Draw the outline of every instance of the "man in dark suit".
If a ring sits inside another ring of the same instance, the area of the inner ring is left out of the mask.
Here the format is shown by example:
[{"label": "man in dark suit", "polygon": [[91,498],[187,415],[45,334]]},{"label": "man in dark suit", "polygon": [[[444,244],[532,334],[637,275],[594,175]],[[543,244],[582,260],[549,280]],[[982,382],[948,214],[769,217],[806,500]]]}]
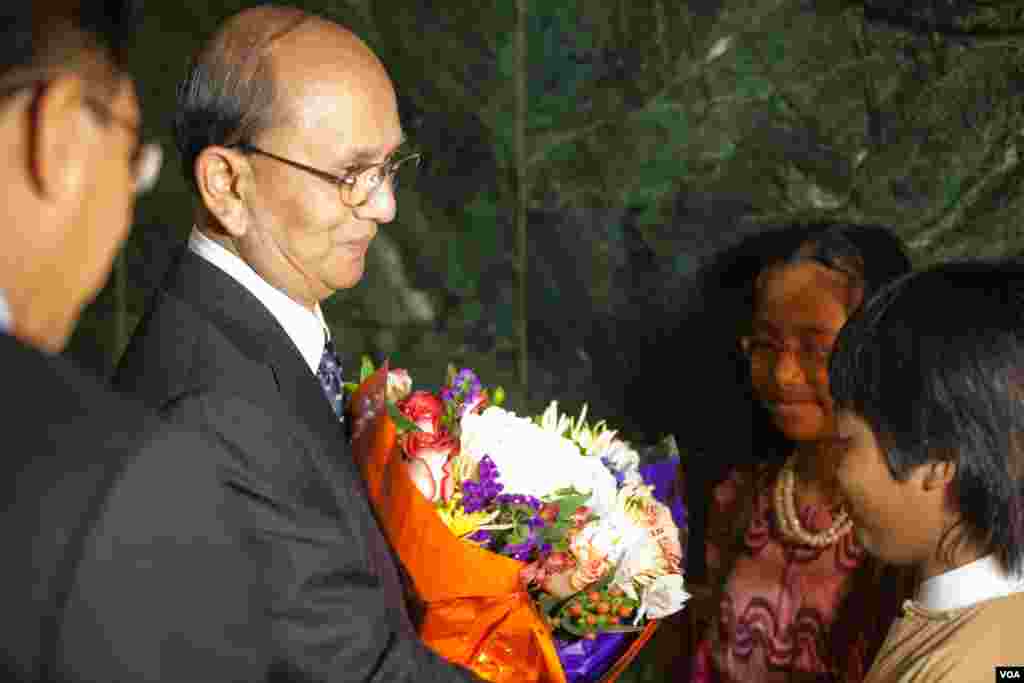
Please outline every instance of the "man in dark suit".
[{"label": "man in dark suit", "polygon": [[341,409],[340,369],[319,303],[338,289],[354,285],[362,275],[365,253],[379,226],[395,217],[394,176],[401,165],[416,162],[405,153],[393,85],[379,60],[359,38],[339,25],[291,8],[265,6],[241,12],[227,21],[197,55],[179,91],[176,134],[186,173],[197,194],[196,225],[151,303],[117,370],[116,385],[145,399],[169,419],[195,425],[227,447],[247,469],[249,480],[239,484],[254,502],[247,518],[240,520],[262,555],[272,592],[269,614],[279,642],[287,643],[296,671],[318,681],[470,681],[473,676],[430,652],[418,638],[405,606],[399,570],[369,508],[362,479],[349,454]]},{"label": "man in dark suit", "polygon": [[122,67],[121,47],[134,28],[128,3],[109,0],[6,2],[0,10],[0,145],[6,154],[0,168],[6,216],[0,223],[0,371],[3,375],[0,534],[3,544],[3,580],[0,585],[0,681],[263,681],[285,666],[263,613],[271,595],[253,562],[260,550],[241,536],[233,520],[249,512],[250,500],[228,485],[245,475],[228,452],[198,435],[166,426],[136,403],[124,400],[59,357],[80,311],[109,274],[113,256],[129,227],[134,189],[150,185],[158,168],[153,148],[139,144],[140,115],[133,84]]}]

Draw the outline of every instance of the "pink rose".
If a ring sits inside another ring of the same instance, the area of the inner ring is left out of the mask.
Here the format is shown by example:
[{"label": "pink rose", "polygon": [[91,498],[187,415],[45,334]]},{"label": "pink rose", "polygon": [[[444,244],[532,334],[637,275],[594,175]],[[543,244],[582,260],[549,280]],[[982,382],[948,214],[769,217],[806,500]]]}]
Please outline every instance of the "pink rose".
[{"label": "pink rose", "polygon": [[458,441],[444,430],[433,433],[422,431],[413,431],[399,436],[398,442],[407,458],[410,475],[420,491],[431,501],[442,500],[447,502],[454,492],[454,481],[450,467],[450,460],[458,449]]},{"label": "pink rose", "polygon": [[418,426],[421,431],[410,431],[398,437],[398,442],[407,458],[410,475],[419,490],[431,501],[442,500],[447,502],[454,492],[454,481],[449,464],[452,457],[458,450],[458,441],[441,427],[440,421],[444,410],[442,402],[430,392],[417,391],[397,404],[399,411]]},{"label": "pink rose", "polygon": [[571,552],[576,561],[576,567],[569,579],[569,583],[573,589],[579,590],[603,577],[612,567],[607,555],[596,548],[578,534],[571,542]]},{"label": "pink rose", "polygon": [[586,525],[593,518],[592,510],[586,506],[580,506],[573,513],[570,519],[572,526],[578,529]]},{"label": "pink rose", "polygon": [[412,380],[406,369],[395,369],[388,372],[387,379],[386,398],[389,403],[396,403],[404,399],[410,394],[412,385]]},{"label": "pink rose", "polygon": [[575,567],[575,560],[570,553],[556,551],[524,567],[520,572],[520,579],[524,586],[539,585],[547,590],[546,584],[551,577],[570,571]]}]

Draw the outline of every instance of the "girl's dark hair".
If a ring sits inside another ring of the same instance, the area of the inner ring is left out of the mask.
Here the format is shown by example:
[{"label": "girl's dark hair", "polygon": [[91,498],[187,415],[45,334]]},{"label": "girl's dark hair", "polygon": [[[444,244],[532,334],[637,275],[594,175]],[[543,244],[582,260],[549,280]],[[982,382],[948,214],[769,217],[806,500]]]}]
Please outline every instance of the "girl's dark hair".
[{"label": "girl's dark hair", "polygon": [[[775,426],[752,390],[748,362],[740,350],[737,338],[748,332],[753,315],[758,277],[769,267],[811,261],[851,276],[851,285],[860,288],[865,299],[892,280],[910,271],[911,265],[902,244],[892,231],[880,226],[821,222],[786,226],[751,234],[719,253],[698,275],[701,316],[689,325],[697,332],[690,335],[689,348],[678,360],[686,386],[699,387],[700,398],[687,413],[688,420],[675,434],[680,445],[692,454],[685,484],[687,501],[691,504],[691,532],[687,548],[687,569],[697,581],[704,579],[704,537],[706,493],[733,467],[759,462],[782,463],[794,446]],[[723,431],[721,416],[727,415],[731,427]]]},{"label": "girl's dark hair", "polygon": [[776,265],[787,265],[810,261],[834,271],[840,272],[850,277],[850,286],[861,290],[860,300],[866,300],[886,284],[910,271],[911,263],[899,238],[889,229],[876,225],[858,225],[843,223],[816,223],[802,227],[802,238],[797,245],[773,258],[769,258],[761,267],[760,273]]},{"label": "girl's dark hair", "polygon": [[[912,266],[901,240],[888,228],[871,224],[862,225],[838,222],[821,222],[794,226],[779,231],[764,233],[748,241],[755,248],[756,260],[742,265],[738,273],[727,275],[726,279],[734,278],[733,284],[726,285],[742,291],[745,303],[737,309],[742,317],[731,331],[734,347],[739,336],[748,333],[753,319],[761,274],[775,267],[811,262],[848,276],[850,289],[859,292],[860,296],[851,300],[850,314],[865,301],[890,282],[910,272]],[[755,415],[753,433],[759,436],[760,444],[770,444],[774,452],[759,457],[780,461],[789,455],[794,445],[780,433],[752,391],[749,363],[737,350],[735,354],[747,401]]]},{"label": "girl's dark hair", "polygon": [[957,464],[951,493],[962,519],[960,540],[971,540],[987,552],[995,553],[1007,569],[1018,573],[1024,564],[1024,453],[1024,344],[1024,267],[1019,263],[974,262],[940,265],[896,281],[863,306],[842,330],[830,366],[831,392],[838,408],[863,417],[877,435],[893,477],[903,482],[915,468],[928,462],[947,461]]}]

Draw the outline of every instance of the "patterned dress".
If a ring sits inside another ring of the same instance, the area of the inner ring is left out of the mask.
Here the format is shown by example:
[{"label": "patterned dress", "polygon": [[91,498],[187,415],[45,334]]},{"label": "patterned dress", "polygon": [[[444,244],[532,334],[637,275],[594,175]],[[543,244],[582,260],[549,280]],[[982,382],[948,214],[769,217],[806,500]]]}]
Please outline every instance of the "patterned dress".
[{"label": "patterned dress", "polygon": [[[822,549],[795,545],[780,535],[771,501],[778,469],[762,465],[748,470],[733,469],[729,477],[714,489],[708,512],[707,563],[712,586],[720,586],[716,596],[719,608],[699,644],[693,666],[692,683],[738,682],[749,683],[792,681],[861,681],[870,662],[867,658],[885,635],[876,622],[882,617],[873,606],[861,611],[855,603],[854,621],[875,620],[838,636],[830,632],[839,609],[847,603],[885,599],[899,605],[897,596],[863,595],[845,602],[857,572],[869,560],[851,533],[835,544]],[[800,511],[802,526],[814,533],[832,525],[832,514],[824,508],[809,506]],[[737,520],[750,523],[737,528]]]}]

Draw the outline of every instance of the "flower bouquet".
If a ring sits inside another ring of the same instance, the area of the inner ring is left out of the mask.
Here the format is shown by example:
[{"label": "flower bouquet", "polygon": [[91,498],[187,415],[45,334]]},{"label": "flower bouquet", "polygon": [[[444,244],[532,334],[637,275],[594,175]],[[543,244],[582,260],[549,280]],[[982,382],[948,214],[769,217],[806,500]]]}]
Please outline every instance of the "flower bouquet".
[{"label": "flower bouquet", "polygon": [[680,505],[674,511],[655,496],[670,487],[676,465],[645,473],[638,454],[603,423],[587,425],[585,410],[575,419],[559,413],[556,401],[537,419],[524,418],[501,408],[502,392],[487,393],[471,370],[451,371],[441,392],[413,391],[411,377],[403,370],[374,369],[365,360],[360,384],[354,388],[349,405],[354,455],[367,482],[369,497],[383,529],[402,562],[426,611],[419,627],[422,639],[437,652],[489,681],[585,682],[614,680],[652,634],[658,619],[679,610],[689,596],[682,588],[680,528],[685,519]]}]

